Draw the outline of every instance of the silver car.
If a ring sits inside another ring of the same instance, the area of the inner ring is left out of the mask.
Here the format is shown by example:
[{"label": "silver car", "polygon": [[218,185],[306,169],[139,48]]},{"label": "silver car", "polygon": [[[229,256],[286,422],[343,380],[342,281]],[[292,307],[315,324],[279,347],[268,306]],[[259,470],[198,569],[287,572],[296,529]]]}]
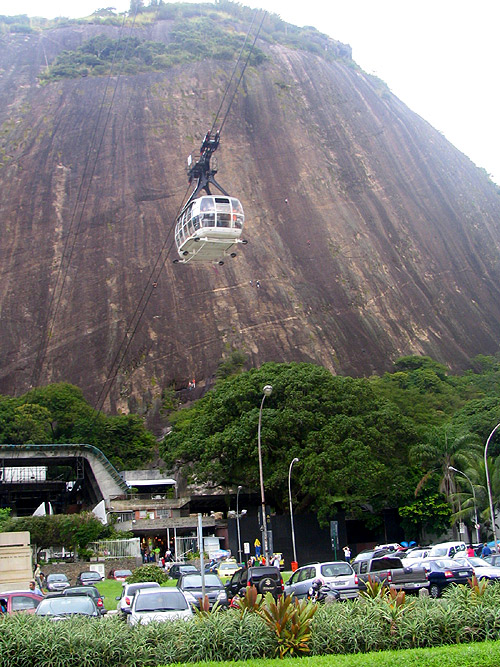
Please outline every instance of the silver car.
[{"label": "silver car", "polygon": [[315,563],[304,566],[296,570],[292,576],[285,584],[285,595],[293,595],[298,599],[306,597],[312,584],[315,579],[320,579],[339,592],[341,599],[357,598],[358,594],[358,583],[357,576],[349,563],[344,561],[333,561],[335,562]]},{"label": "silver car", "polygon": [[473,568],[474,574],[478,580],[484,579],[491,580],[500,580],[500,567],[492,565],[483,559],[478,557],[469,557],[458,553],[452,560],[460,565],[469,566]]}]

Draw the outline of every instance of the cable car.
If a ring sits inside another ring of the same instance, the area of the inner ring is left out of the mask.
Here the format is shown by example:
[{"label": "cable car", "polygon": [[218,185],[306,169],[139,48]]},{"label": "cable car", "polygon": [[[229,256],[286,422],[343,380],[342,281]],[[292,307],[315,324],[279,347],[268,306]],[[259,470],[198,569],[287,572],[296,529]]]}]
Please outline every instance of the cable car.
[{"label": "cable car", "polygon": [[236,243],[240,242],[244,221],[244,215],[243,208],[239,200],[228,196],[215,195],[196,198],[187,205],[177,220],[175,231],[175,240],[179,255],[186,262],[222,262],[221,257],[228,256],[234,257],[236,253],[232,251]]},{"label": "cable car", "polygon": [[[180,260],[176,259],[173,263],[204,262],[212,262],[223,264],[226,256],[235,257],[234,246],[248,241],[240,239],[244,223],[244,210],[239,200],[229,195],[217,182],[214,177],[217,172],[216,165],[211,165],[210,160],[219,143],[219,132],[212,136],[210,130],[205,136],[201,146],[199,158],[194,165],[188,157],[188,174],[190,183],[196,179],[196,186],[179,216],[175,228],[175,241]],[[210,184],[214,185],[222,194],[213,195],[210,191]],[[207,194],[201,195],[202,189]]]}]

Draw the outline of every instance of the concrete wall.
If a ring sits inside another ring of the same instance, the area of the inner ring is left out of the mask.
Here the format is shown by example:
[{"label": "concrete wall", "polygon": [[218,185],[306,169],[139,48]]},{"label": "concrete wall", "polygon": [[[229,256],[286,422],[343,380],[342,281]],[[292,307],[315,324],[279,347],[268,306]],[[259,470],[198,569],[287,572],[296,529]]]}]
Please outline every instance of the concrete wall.
[{"label": "concrete wall", "polygon": [[29,581],[33,578],[32,561],[32,551],[30,545],[30,532],[22,532],[0,533],[0,591],[13,590],[28,590],[29,586]]}]

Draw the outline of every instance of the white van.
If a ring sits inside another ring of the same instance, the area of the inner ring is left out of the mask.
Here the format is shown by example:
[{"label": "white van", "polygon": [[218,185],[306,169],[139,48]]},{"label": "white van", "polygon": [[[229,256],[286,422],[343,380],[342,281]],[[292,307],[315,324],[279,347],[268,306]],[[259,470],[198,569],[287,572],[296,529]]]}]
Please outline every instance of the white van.
[{"label": "white van", "polygon": [[426,558],[445,557],[451,558],[457,553],[461,552],[465,555],[466,550],[466,546],[465,542],[455,542],[446,542],[433,545]]}]

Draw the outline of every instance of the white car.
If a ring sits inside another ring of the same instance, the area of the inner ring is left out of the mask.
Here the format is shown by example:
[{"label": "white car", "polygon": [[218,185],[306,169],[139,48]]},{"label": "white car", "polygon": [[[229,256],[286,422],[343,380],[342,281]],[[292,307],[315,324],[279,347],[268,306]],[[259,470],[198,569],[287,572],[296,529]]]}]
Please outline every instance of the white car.
[{"label": "white car", "polygon": [[134,597],[137,591],[141,589],[155,588],[159,588],[160,584],[156,582],[139,582],[130,584],[124,583],[122,587],[122,591],[120,596],[116,597],[117,602],[118,600],[117,609],[119,612],[126,613],[126,610],[130,608]]},{"label": "white car", "polygon": [[176,587],[161,587],[157,588],[141,589],[136,592],[130,609],[125,611],[129,625],[143,624],[147,624],[151,622],[161,622],[181,619],[188,620],[192,618],[193,614],[192,608],[183,592]]},{"label": "white car", "polygon": [[475,575],[478,580],[484,579],[493,580],[500,580],[500,567],[494,566],[487,562],[483,559],[478,557],[469,557],[462,554],[458,554],[452,559],[460,565],[468,565],[472,567]]}]

